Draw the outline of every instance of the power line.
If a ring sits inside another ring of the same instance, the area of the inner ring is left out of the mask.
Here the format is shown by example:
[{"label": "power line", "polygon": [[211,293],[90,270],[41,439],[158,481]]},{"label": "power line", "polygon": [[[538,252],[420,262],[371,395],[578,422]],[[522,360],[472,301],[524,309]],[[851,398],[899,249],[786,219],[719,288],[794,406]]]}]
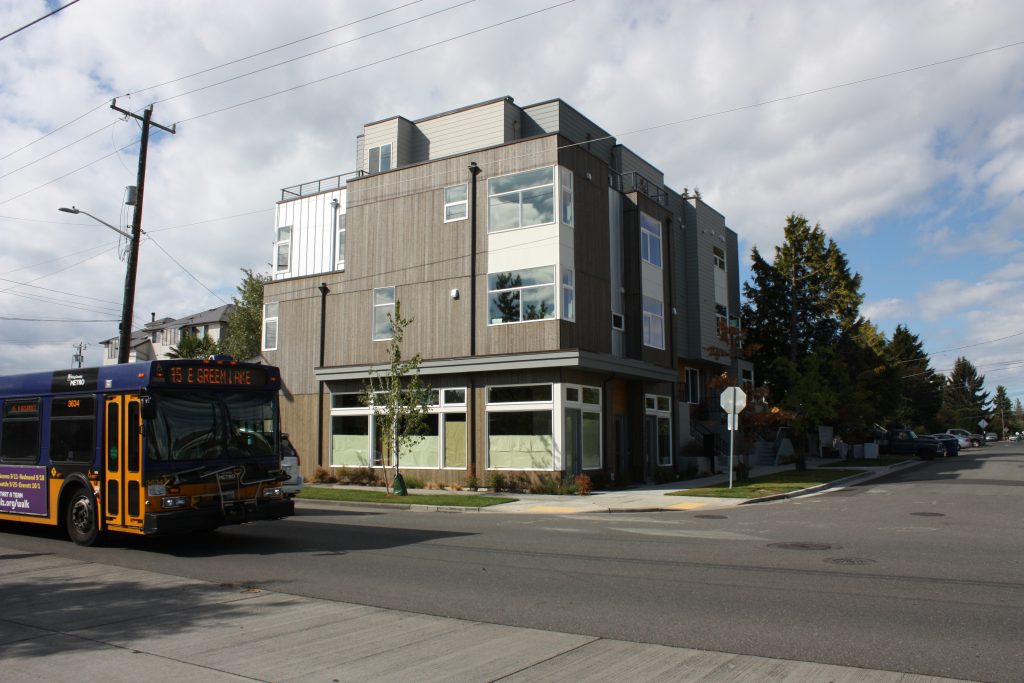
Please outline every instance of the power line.
[{"label": "power line", "polygon": [[224,304],[229,303],[211,289],[176,259],[152,237],[147,235],[148,241],[152,242],[157,247],[180,268],[194,280],[216,298]]},{"label": "power line", "polygon": [[[130,97],[160,87],[181,81],[241,62],[333,32],[397,11],[418,3],[423,0],[412,0],[414,1],[369,16],[274,47],[198,71],[188,75],[179,77],[154,85],[145,87],[130,93],[126,93],[124,97]],[[108,101],[106,100],[95,107],[50,131],[38,138],[0,157],[1,161],[37,143],[99,109],[106,107]],[[63,150],[100,132],[114,123],[111,123],[61,148]],[[23,168],[36,162],[32,162],[20,168]]]},{"label": "power line", "polygon": [[300,89],[387,62],[391,61],[476,34],[526,18],[550,11],[572,3],[577,0],[566,0],[559,3],[470,31],[371,62],[343,71],[281,90],[177,121],[176,123],[183,123],[237,108]]},{"label": "power line", "polygon": [[63,5],[43,16],[3,36],[0,36],[0,42],[11,36],[57,13],[78,2],[80,0],[70,0],[67,4]]},{"label": "power line", "polygon": [[117,319],[89,319],[85,320],[79,319],[40,318],[35,318],[19,317],[0,315],[0,320],[30,322],[49,322],[72,323],[115,323],[120,321]]}]

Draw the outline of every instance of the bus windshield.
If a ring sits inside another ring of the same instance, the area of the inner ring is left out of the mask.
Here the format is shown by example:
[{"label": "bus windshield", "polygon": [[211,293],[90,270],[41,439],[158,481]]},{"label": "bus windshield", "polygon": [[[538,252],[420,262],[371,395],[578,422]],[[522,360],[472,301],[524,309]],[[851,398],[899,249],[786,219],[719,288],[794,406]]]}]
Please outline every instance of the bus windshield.
[{"label": "bus windshield", "polygon": [[147,421],[148,459],[160,461],[183,461],[214,460],[274,455],[277,438],[276,396],[270,393],[234,392],[215,392],[161,393],[154,392],[152,399],[155,416]]}]

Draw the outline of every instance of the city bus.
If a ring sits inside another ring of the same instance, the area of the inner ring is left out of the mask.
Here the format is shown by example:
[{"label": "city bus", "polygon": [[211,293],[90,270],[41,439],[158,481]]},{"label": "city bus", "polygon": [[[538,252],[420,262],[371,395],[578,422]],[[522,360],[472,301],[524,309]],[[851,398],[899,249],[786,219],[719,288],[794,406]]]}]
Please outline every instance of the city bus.
[{"label": "city bus", "polygon": [[75,544],[91,545],[105,532],[145,535],[213,529],[225,525],[287,517],[294,513],[294,502],[282,492],[281,445],[278,398],[281,382],[277,367],[213,359],[209,360],[161,360],[71,370],[0,376],[0,521],[62,526]]}]

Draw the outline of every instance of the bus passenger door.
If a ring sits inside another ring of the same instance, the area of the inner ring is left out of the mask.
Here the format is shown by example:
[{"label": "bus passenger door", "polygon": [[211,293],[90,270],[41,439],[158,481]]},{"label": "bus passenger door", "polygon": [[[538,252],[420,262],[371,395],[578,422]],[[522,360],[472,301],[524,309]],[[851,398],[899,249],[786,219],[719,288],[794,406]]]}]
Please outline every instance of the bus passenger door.
[{"label": "bus passenger door", "polygon": [[141,403],[138,396],[118,395],[107,397],[105,406],[104,451],[105,488],[104,493],[104,518],[106,526],[141,530],[144,517],[142,479],[142,440]]}]

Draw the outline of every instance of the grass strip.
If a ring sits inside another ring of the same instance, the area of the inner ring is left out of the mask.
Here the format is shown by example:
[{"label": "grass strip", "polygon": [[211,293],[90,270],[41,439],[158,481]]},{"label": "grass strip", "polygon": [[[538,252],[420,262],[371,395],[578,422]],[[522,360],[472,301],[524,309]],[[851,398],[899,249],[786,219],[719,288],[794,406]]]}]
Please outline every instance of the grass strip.
[{"label": "grass strip", "polygon": [[298,499],[311,500],[324,500],[348,502],[369,502],[402,505],[427,505],[476,508],[493,506],[516,501],[516,498],[484,496],[468,494],[464,495],[442,494],[410,494],[405,496],[389,495],[381,491],[316,487],[305,487],[298,495]]},{"label": "grass strip", "polygon": [[734,481],[733,489],[728,488],[728,481],[718,485],[673,492],[667,495],[733,498],[757,498],[765,496],[789,493],[814,486],[831,482],[845,477],[864,473],[860,470],[811,469],[813,470],[789,470],[762,476],[743,482]]}]

